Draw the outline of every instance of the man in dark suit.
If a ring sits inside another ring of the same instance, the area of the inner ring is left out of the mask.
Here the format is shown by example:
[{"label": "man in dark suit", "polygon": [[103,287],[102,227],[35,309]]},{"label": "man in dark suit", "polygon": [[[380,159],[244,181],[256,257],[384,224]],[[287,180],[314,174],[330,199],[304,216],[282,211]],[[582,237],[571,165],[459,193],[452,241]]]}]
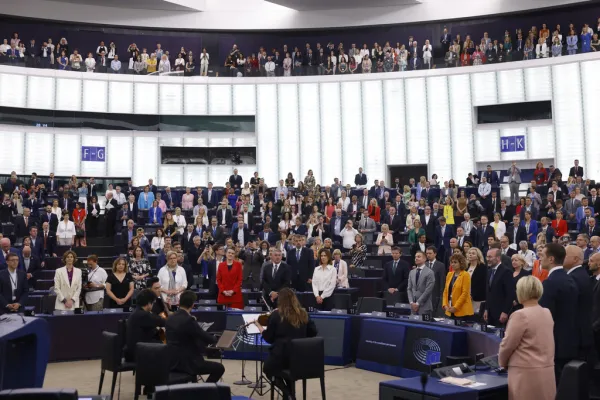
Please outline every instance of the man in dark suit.
[{"label": "man in dark suit", "polygon": [[541,268],[549,272],[547,279],[543,283],[543,295],[539,302],[541,306],[550,310],[554,321],[555,359],[555,376],[558,383],[563,368],[568,362],[577,358],[580,345],[577,321],[578,293],[577,285],[571,276],[564,270],[563,265],[566,254],[564,247],[556,243],[548,243],[542,251],[540,257]]},{"label": "man in dark suit", "polygon": [[59,221],[57,215],[51,212],[51,205],[47,205],[45,211],[46,212],[41,215],[41,223],[47,222],[49,224],[49,228],[51,231],[55,233],[58,226]]},{"label": "man in dark suit", "polygon": [[133,193],[128,195],[127,201],[124,205],[126,204],[129,211],[128,215],[130,215],[130,219],[133,219],[137,224],[138,210],[138,205],[134,195]]},{"label": "man in dark suit", "polygon": [[115,232],[115,226],[117,218],[118,203],[112,196],[112,192],[106,192],[105,209],[106,233],[106,237],[112,237]]},{"label": "man in dark suit", "polygon": [[595,218],[592,217],[587,220],[587,225],[585,222],[586,218],[581,219],[581,227],[582,225],[580,232],[583,233],[587,234],[590,238],[594,236],[600,236],[600,228],[597,223]]},{"label": "man in dark suit", "polygon": [[363,167],[359,168],[359,172],[360,173],[356,174],[354,182],[356,186],[366,186],[367,184],[367,175],[363,173]]},{"label": "man in dark suit", "polygon": [[135,222],[133,210],[132,212],[129,207],[129,203],[124,203],[121,207],[121,208],[117,213],[116,222],[118,231],[124,227],[126,227],[127,223],[127,221],[132,220]]},{"label": "man in dark suit", "polygon": [[[175,209],[175,208],[180,206],[180,198],[178,194],[172,191],[170,187],[166,187],[165,191],[162,195],[161,193],[161,198],[165,203],[167,207],[167,209]],[[194,194],[194,204],[197,204],[198,200],[197,199],[197,194]]]},{"label": "man in dark suit", "polygon": [[425,206],[424,214],[420,216],[422,226],[426,233],[428,243],[434,243],[436,235],[437,219],[432,215],[430,206]]},{"label": "man in dark suit", "polygon": [[232,211],[227,207],[228,205],[227,201],[224,199],[216,213],[216,217],[219,225],[224,227],[231,228],[233,223]]},{"label": "man in dark suit", "polygon": [[305,247],[306,237],[301,235],[295,235],[293,238],[293,242],[295,247],[287,252],[287,262],[291,268],[293,285],[297,291],[305,291],[307,288],[307,283],[311,283],[315,266],[314,261],[313,251]]},{"label": "man in dark suit", "polygon": [[399,301],[406,304],[408,301],[407,290],[410,267],[405,261],[401,260],[401,250],[397,247],[392,247],[392,261],[388,262],[384,265],[383,271],[382,282],[384,293],[387,292],[393,295],[397,292],[399,295]]},{"label": "man in dark suit", "polygon": [[44,257],[43,250],[44,246],[43,245],[43,239],[39,237],[39,231],[37,226],[32,226],[29,231],[29,236],[31,243],[31,250],[33,255],[43,261],[43,255]]},{"label": "man in dark suit", "polygon": [[123,193],[129,198],[130,195],[134,195],[134,200],[136,196],[136,191],[134,186],[133,185],[132,180],[128,180],[127,185],[123,187]]},{"label": "man in dark suit", "polygon": [[220,201],[219,194],[217,191],[213,189],[213,185],[210,181],[207,186],[206,190],[204,190],[202,196],[204,205],[210,210],[216,208]]},{"label": "man in dark suit", "polygon": [[90,201],[92,197],[94,197],[98,198],[97,193],[97,188],[98,184],[95,182],[95,178],[93,177],[92,176],[89,180],[88,185],[88,201]]},{"label": "man in dark suit", "polygon": [[217,342],[216,338],[203,330],[191,314],[192,309],[197,297],[195,293],[190,291],[185,291],[180,298],[179,310],[171,315],[167,320],[166,325],[166,334],[171,362],[171,370],[175,372],[181,372],[192,376],[201,375],[209,375],[205,382],[217,383],[225,371],[224,366],[220,363],[205,360],[204,355],[206,351],[206,346]]},{"label": "man in dark suit", "polygon": [[436,228],[435,241],[434,240],[435,246],[441,254],[441,255],[446,256],[447,251],[450,249],[450,241],[455,235],[454,229],[452,225],[447,225],[445,217],[441,216],[438,220],[439,224]]},{"label": "man in dark suit", "polygon": [[153,313],[152,314],[153,304],[156,300],[156,296],[151,289],[144,289],[136,296],[136,310],[128,317],[126,325],[126,344],[125,357],[128,362],[133,362],[135,358],[135,350],[137,343],[161,343],[158,336],[158,332],[157,328],[165,326],[166,320]]},{"label": "man in dark suit", "polygon": [[501,202],[497,195],[496,191],[492,191],[491,196],[489,200],[488,214],[489,220],[493,219],[495,213],[499,213],[499,212],[501,208]]},{"label": "man in dark suit", "polygon": [[18,270],[19,260],[19,255],[16,253],[9,253],[6,257],[7,269],[0,271],[0,314],[14,312],[18,312],[27,305],[28,291],[28,287],[26,274],[23,270]]},{"label": "man in dark suit", "polygon": [[237,189],[241,189],[243,185],[243,179],[239,174],[238,176],[238,172],[237,168],[233,170],[233,174],[229,177],[229,182],[232,188]]},{"label": "man in dark suit", "polygon": [[514,207],[508,207],[505,200],[501,200],[500,203],[500,208],[498,212],[501,216],[501,220],[508,226],[509,222],[512,221],[512,218],[514,214]]},{"label": "man in dark suit", "polygon": [[[411,244],[410,251],[411,261],[413,264],[415,260],[415,256],[418,251],[425,252],[427,249],[427,238],[426,234],[421,233],[418,237],[418,241],[412,245]],[[436,251],[436,256],[437,254],[437,249]]]},{"label": "man in dark suit", "polygon": [[188,223],[186,227],[186,231],[183,234],[181,238],[181,242],[183,250],[186,254],[193,245],[194,238],[198,235],[197,231],[194,229],[194,225],[192,223]]},{"label": "man in dark suit", "polygon": [[54,193],[58,191],[59,185],[56,179],[55,178],[54,173],[50,173],[48,181],[45,184],[45,190],[49,193]]},{"label": "man in dark suit", "polygon": [[[250,238],[250,234],[249,230],[245,225],[243,221],[244,220],[240,220],[237,226],[233,231],[231,236],[235,244],[242,242],[242,246],[244,246],[249,242]],[[239,232],[241,231],[242,233]]]},{"label": "man in dark suit", "polygon": [[520,224],[520,217],[516,215],[513,218],[513,225],[507,228],[505,235],[509,240],[509,244],[513,244],[513,243],[517,244],[517,248],[519,243],[523,240],[527,241],[527,237],[526,228]]},{"label": "man in dark suit", "polygon": [[206,229],[210,232],[213,239],[216,243],[223,243],[224,241],[225,236],[224,229],[220,226],[219,226],[217,221],[217,217],[213,216],[211,219],[210,227],[209,225]]},{"label": "man in dark suit", "polygon": [[54,233],[49,230],[49,226],[47,222],[42,223],[42,230],[40,233],[40,237],[42,244],[42,250],[43,254],[42,259],[42,265],[44,260],[47,256],[50,257],[56,257],[56,251],[55,253],[56,243],[56,237],[55,233]]},{"label": "man in dark suit", "polygon": [[130,242],[131,244],[132,239],[136,237],[137,234],[134,221],[130,219],[130,220],[127,221],[127,226],[123,228],[122,227],[121,233],[122,249],[126,252],[127,252]]},{"label": "man in dark suit", "polygon": [[433,316],[440,317],[444,315],[442,306],[443,300],[442,298],[445,287],[446,277],[446,268],[444,264],[436,259],[437,257],[437,249],[433,246],[429,246],[425,252],[427,260],[425,265],[429,268],[433,270],[435,277],[435,283],[432,298]]},{"label": "man in dark suit", "polygon": [[32,248],[28,246],[24,246],[21,251],[20,259],[19,264],[19,270],[25,272],[29,287],[35,287],[35,283],[42,268],[41,263],[41,259],[37,256],[33,254]]},{"label": "man in dark suit", "polygon": [[497,248],[492,248],[487,251],[487,258],[488,271],[486,285],[487,283],[487,289],[484,315],[484,319],[488,324],[496,326],[504,326],[508,320],[516,294],[514,281],[510,270],[501,264],[501,250]]},{"label": "man in dark suit", "polygon": [[570,168],[569,175],[570,176],[572,176],[576,178],[579,177],[583,177],[584,171],[583,167],[579,166],[579,161],[580,160],[576,159],[574,161],[574,166]]},{"label": "man in dark suit", "polygon": [[18,239],[22,239],[25,236],[27,236],[31,227],[36,226],[36,220],[31,214],[29,208],[23,208],[23,216],[17,216],[14,223],[15,225],[15,234]]},{"label": "man in dark suit", "polygon": [[401,239],[400,235],[402,232],[403,221],[401,217],[397,213],[397,209],[393,206],[389,208],[389,215],[386,216],[386,220],[380,222],[383,224],[384,223],[388,224],[388,226],[392,234],[394,239],[394,243],[398,243]]},{"label": "man in dark suit", "polygon": [[[501,254],[510,258],[513,256],[511,255],[517,254],[517,250],[513,249],[509,247],[510,243],[508,236],[504,235],[500,238],[500,246]],[[519,243],[518,241],[517,244]]]},{"label": "man in dark suit", "polygon": [[342,239],[340,235],[341,232],[344,228],[347,219],[342,214],[342,209],[336,209],[335,215],[333,215],[330,221],[330,230],[331,237],[333,241],[341,243]]},{"label": "man in dark suit", "polygon": [[584,261],[584,251],[576,246],[570,245],[565,248],[565,258],[563,264],[563,268],[576,284],[578,291],[578,297],[577,306],[574,310],[577,316],[576,321],[579,334],[579,358],[588,362],[596,361],[589,357],[593,352],[594,339],[593,338],[592,323],[593,289],[588,272],[582,265]]},{"label": "man in dark suit", "polygon": [[147,187],[148,185],[149,192],[151,192],[153,193],[155,198],[156,198],[156,194],[158,190],[157,186],[153,184],[153,179],[150,179],[149,178]]},{"label": "man in dark suit", "polygon": [[254,289],[259,289],[261,283],[260,272],[262,264],[262,258],[257,257],[257,252],[258,250],[256,241],[251,237],[248,241],[244,250],[240,253],[239,257],[243,262],[243,284],[250,285]]},{"label": "man in dark suit", "polygon": [[542,216],[540,225],[538,228],[538,234],[542,232],[545,233],[546,237],[546,242],[548,243],[552,242],[552,240],[555,234],[555,231],[550,224],[550,221],[548,217],[543,217]]},{"label": "man in dark suit", "polygon": [[271,246],[275,244],[279,239],[279,234],[277,233],[272,232],[270,224],[265,224],[263,227],[263,231],[259,232],[258,235],[260,241],[267,241]]},{"label": "man in dark suit", "polygon": [[110,64],[110,62],[106,56],[106,55],[104,51],[102,51],[96,62],[96,72],[105,73],[107,72],[108,67]]},{"label": "man in dark suit", "polygon": [[266,265],[263,272],[261,285],[264,298],[272,308],[276,308],[278,292],[283,288],[290,287],[292,278],[292,270],[290,266],[284,262],[282,262],[282,252],[278,249],[274,249],[271,254],[271,262]]},{"label": "man in dark suit", "polygon": [[592,275],[591,279],[591,283],[593,291],[592,310],[592,314],[591,318],[595,344],[596,354],[600,354],[600,253],[595,253],[590,258],[588,263],[589,269]]},{"label": "man in dark suit", "polygon": [[520,218],[521,220],[525,220],[525,214],[526,210],[531,212],[531,217],[533,220],[537,220],[538,214],[538,210],[532,203],[531,197],[526,197],[525,202],[525,206],[521,208],[520,213]]},{"label": "man in dark suit", "polygon": [[486,215],[482,215],[480,220],[481,224],[475,231],[476,245],[478,247],[483,251],[484,248],[487,247],[487,241],[489,236],[494,236],[494,228],[488,224],[488,218]]},{"label": "man in dark suit", "polygon": [[446,54],[449,50],[449,48],[452,42],[452,38],[447,29],[448,28],[444,28],[443,33],[440,38],[440,42],[442,46],[442,54]]},{"label": "man in dark suit", "polygon": [[498,174],[492,170],[492,169],[491,165],[487,165],[486,170],[483,174],[482,176],[485,176],[488,183],[489,183],[493,186],[499,187],[499,181]]},{"label": "man in dark suit", "polygon": [[[194,275],[201,275],[203,271],[202,270],[201,263],[198,261],[202,255],[205,250],[206,246],[201,243],[201,237],[197,233],[192,239],[192,243],[187,247],[186,254],[189,261],[190,267]],[[202,276],[206,279],[206,274]]]}]

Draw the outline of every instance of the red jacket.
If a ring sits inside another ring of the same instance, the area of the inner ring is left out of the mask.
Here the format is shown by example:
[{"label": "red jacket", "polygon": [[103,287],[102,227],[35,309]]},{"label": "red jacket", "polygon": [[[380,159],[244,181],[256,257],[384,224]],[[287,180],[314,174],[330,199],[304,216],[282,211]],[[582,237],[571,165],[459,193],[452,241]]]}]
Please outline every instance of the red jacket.
[{"label": "red jacket", "polygon": [[[216,279],[218,290],[218,297],[217,301],[219,304],[223,304],[233,308],[243,309],[244,305],[242,293],[242,264],[238,261],[233,261],[231,270],[228,269],[227,262],[223,261],[218,266]],[[234,292],[232,296],[225,296],[222,292],[231,290]]]},{"label": "red jacket", "polygon": [[556,220],[552,220],[552,227],[554,228],[555,232],[555,236],[559,238],[568,233],[568,228],[566,220],[562,219],[560,221]]},{"label": "red jacket", "polygon": [[375,222],[379,223],[380,221],[380,208],[379,206],[375,206],[369,205],[368,208],[369,215]]}]

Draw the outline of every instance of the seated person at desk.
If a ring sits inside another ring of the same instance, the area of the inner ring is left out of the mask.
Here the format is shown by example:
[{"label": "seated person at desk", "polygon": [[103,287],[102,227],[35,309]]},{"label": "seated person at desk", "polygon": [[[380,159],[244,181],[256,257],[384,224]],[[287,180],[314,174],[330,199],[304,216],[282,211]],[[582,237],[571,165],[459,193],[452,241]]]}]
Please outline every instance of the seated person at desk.
[{"label": "seated person at desk", "polygon": [[224,366],[220,363],[205,360],[204,357],[206,346],[217,342],[216,338],[203,330],[198,323],[195,317],[191,315],[192,308],[197,299],[196,293],[190,291],[186,291],[181,294],[179,301],[179,310],[172,314],[166,321],[166,336],[169,349],[172,371],[185,373],[193,376],[210,374],[205,382],[214,383],[219,381],[225,371]]},{"label": "seated person at desk", "polygon": [[18,312],[26,305],[28,296],[28,286],[25,272],[17,269],[19,264],[19,256],[14,253],[8,253],[5,258],[7,265],[7,269],[0,271],[0,314],[14,312]]},{"label": "seated person at desk", "polygon": [[543,293],[543,285],[536,277],[526,276],[519,280],[516,286],[516,293],[518,301],[524,307],[512,313],[509,319],[503,340],[500,345],[498,361],[500,367],[508,369],[508,399],[526,399],[553,400],[556,396],[556,390],[554,364],[554,353],[555,347],[554,338],[552,333],[554,324],[550,310],[537,304]]},{"label": "seated person at desk", "polygon": [[455,254],[450,257],[450,265],[452,270],[447,274],[445,288],[443,294],[443,308],[447,316],[449,316],[453,319],[466,319],[473,316],[474,312],[471,300],[471,276],[467,271],[467,262],[464,256],[460,254]]},{"label": "seated person at desk", "polygon": [[144,289],[136,296],[136,310],[128,317],[126,325],[126,338],[125,359],[130,362],[135,360],[135,351],[137,343],[160,343],[158,332],[158,328],[165,326],[165,320],[151,312],[157,296],[149,289]]},{"label": "seated person at desk", "polygon": [[384,265],[383,271],[382,282],[384,290],[393,295],[398,292],[399,294],[398,302],[407,303],[407,288],[410,269],[409,264],[400,259],[401,255],[401,250],[397,247],[392,247],[392,260]]},{"label": "seated person at desk", "polygon": [[161,285],[158,277],[150,277],[147,281],[148,288],[153,292],[156,298],[153,304],[151,311],[154,314],[162,317],[161,314],[165,315],[163,318],[171,314],[171,312],[167,304],[163,300],[161,293]]},{"label": "seated person at desk", "polygon": [[321,249],[318,254],[319,256],[319,265],[314,270],[312,280],[312,286],[314,295],[317,303],[316,308],[320,310],[329,311],[333,308],[333,293],[336,287],[337,279],[337,271],[332,264],[331,253],[325,249]]},{"label": "seated person at desk", "polygon": [[112,269],[113,274],[106,279],[106,292],[110,299],[109,304],[109,308],[122,308],[128,310],[131,305],[131,300],[134,290],[134,281],[132,275],[128,272],[127,263],[124,257],[118,257],[113,263]]},{"label": "seated person at desk", "polygon": [[279,375],[282,370],[289,368],[290,358],[290,344],[291,340],[317,336],[317,330],[315,325],[304,308],[303,309],[294,292],[288,288],[284,288],[279,292],[278,301],[278,308],[269,317],[267,327],[263,327],[257,322],[255,323],[261,333],[264,340],[271,345],[268,356],[264,364],[263,370],[266,376],[279,388],[284,392],[284,399],[288,398],[290,393],[289,386]]},{"label": "seated person at desk", "polygon": [[284,262],[282,262],[282,254],[281,250],[274,248],[271,253],[271,261],[265,265],[262,276],[262,282],[263,296],[266,302],[268,302],[271,307],[276,307],[278,295],[282,289],[290,286],[292,275],[290,266]]}]

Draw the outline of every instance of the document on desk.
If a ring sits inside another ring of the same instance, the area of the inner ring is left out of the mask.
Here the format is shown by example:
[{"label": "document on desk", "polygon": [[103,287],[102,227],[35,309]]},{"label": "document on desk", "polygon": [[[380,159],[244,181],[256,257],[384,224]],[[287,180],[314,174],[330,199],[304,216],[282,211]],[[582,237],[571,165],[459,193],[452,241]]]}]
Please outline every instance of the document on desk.
[{"label": "document on desk", "polygon": [[458,386],[465,387],[473,388],[483,386],[487,385],[486,384],[482,382],[476,382],[466,378],[450,377],[445,377],[439,380],[441,381],[441,382]]}]

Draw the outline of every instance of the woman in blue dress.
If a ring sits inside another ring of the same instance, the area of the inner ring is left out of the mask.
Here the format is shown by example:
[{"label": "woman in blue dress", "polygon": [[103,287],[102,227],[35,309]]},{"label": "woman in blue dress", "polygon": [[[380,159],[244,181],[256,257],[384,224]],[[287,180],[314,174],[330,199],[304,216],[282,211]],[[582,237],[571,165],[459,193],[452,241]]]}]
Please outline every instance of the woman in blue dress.
[{"label": "woman in blue dress", "polygon": [[61,70],[66,70],[68,66],[69,60],[67,56],[66,57],[66,53],[63,49],[63,51],[61,51],[61,56],[59,57],[58,64],[59,64],[58,69]]},{"label": "woman in blue dress", "polygon": [[581,46],[581,51],[582,53],[586,53],[591,51],[591,42],[592,36],[588,29],[587,25],[585,25],[582,31],[581,36],[582,43]]}]

